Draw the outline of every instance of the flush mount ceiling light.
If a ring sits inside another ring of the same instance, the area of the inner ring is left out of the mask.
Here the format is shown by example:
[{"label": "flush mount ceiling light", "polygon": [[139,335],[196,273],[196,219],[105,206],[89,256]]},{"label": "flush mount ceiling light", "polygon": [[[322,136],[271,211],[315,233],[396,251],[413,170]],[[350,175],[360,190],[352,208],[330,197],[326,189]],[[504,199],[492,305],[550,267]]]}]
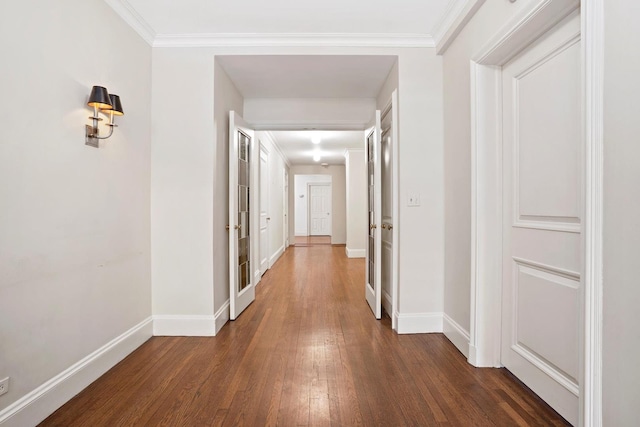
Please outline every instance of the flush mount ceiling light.
[{"label": "flush mount ceiling light", "polygon": [[315,135],[311,138],[311,142],[314,144],[319,144],[321,141],[321,139],[319,135]]},{"label": "flush mount ceiling light", "polygon": [[[94,108],[93,115],[89,117],[92,121],[92,125],[86,125],[85,130],[85,144],[98,148],[100,139],[106,139],[112,136],[114,128],[118,126],[114,124],[114,116],[120,116],[124,115],[122,105],[118,95],[108,93],[107,89],[101,86],[93,86],[89,98],[87,105]],[[99,122],[103,120],[99,115],[100,112],[109,116],[109,122],[105,124],[109,127],[109,133],[104,137],[99,136],[99,130],[98,126]]]},{"label": "flush mount ceiling light", "polygon": [[320,161],[321,157],[322,156],[318,153],[315,153],[313,156],[313,160],[317,162]]}]

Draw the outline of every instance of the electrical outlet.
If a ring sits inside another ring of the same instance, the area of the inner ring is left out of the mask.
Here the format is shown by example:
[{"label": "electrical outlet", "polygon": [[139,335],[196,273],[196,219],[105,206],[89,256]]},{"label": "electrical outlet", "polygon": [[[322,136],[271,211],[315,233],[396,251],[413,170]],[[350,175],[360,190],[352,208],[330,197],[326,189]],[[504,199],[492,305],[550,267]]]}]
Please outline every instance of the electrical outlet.
[{"label": "electrical outlet", "polygon": [[5,379],[0,380],[0,395],[2,395],[8,392],[9,390],[9,377],[3,378]]}]

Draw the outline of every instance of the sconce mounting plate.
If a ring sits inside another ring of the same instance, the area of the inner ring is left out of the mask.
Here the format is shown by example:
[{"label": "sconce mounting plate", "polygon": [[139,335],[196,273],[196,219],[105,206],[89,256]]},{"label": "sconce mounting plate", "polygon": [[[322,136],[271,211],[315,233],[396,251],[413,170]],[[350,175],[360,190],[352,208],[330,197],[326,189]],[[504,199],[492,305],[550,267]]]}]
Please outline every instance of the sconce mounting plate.
[{"label": "sconce mounting plate", "polygon": [[91,146],[92,147],[99,148],[99,139],[93,136],[91,136],[96,134],[97,129],[90,125],[85,125],[85,145]]}]

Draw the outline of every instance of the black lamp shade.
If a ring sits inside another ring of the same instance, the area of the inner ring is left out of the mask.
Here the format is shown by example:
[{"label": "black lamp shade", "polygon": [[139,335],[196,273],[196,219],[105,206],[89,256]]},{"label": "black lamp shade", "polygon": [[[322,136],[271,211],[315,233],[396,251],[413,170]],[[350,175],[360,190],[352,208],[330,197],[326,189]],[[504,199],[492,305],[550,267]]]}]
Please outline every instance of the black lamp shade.
[{"label": "black lamp shade", "polygon": [[121,116],[124,115],[124,114],[121,102],[119,96],[114,94],[109,94],[109,97],[111,102],[112,110],[108,111],[111,112],[115,115]]},{"label": "black lamp shade", "polygon": [[111,103],[107,89],[101,86],[93,86],[89,98],[87,105],[93,107],[97,107],[101,109],[109,110],[113,108]]}]

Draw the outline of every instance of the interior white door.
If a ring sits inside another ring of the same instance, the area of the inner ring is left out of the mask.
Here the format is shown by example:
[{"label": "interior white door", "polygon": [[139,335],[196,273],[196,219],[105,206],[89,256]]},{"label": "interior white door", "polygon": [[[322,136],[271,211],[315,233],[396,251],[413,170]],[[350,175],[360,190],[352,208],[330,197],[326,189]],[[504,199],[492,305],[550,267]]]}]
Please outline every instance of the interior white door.
[{"label": "interior white door", "polygon": [[368,231],[366,257],[366,272],[365,297],[376,319],[380,319],[382,314],[381,303],[382,296],[381,281],[381,227],[377,227],[381,222],[381,173],[380,169],[381,147],[380,141],[381,137],[381,115],[378,109],[375,114],[375,118],[370,128],[364,132],[367,169]]},{"label": "interior white door", "polygon": [[269,154],[261,144],[260,149],[260,180],[259,184],[260,192],[260,213],[259,218],[260,230],[259,234],[260,260],[260,275],[263,275],[269,267],[269,223],[270,219],[269,214]]},{"label": "interior white door", "polygon": [[289,217],[288,213],[289,205],[289,175],[287,170],[285,168],[284,173],[284,186],[283,209],[284,214],[283,217],[283,226],[284,234],[285,250],[289,245]]},{"label": "interior white door", "polygon": [[582,184],[581,119],[581,56],[579,15],[558,25],[503,68],[503,292],[501,361],[504,365],[559,413],[574,425],[578,423],[579,365],[581,323],[580,319],[581,265]]},{"label": "interior white door", "polygon": [[241,117],[231,110],[229,116],[229,275],[230,297],[230,319],[235,320],[249,304],[255,300],[255,291],[251,269],[251,212],[250,193],[252,153],[255,147],[254,140],[254,132]]},{"label": "interior white door", "polygon": [[380,158],[381,182],[381,260],[380,264],[381,274],[382,305],[387,313],[393,318],[393,232],[393,170],[392,159],[393,155],[392,150],[392,117],[391,110],[387,110],[383,116],[381,122],[381,156]]},{"label": "interior white door", "polygon": [[309,184],[309,222],[309,235],[319,235],[326,236],[331,235],[331,228],[332,224],[331,217],[331,184]]}]

